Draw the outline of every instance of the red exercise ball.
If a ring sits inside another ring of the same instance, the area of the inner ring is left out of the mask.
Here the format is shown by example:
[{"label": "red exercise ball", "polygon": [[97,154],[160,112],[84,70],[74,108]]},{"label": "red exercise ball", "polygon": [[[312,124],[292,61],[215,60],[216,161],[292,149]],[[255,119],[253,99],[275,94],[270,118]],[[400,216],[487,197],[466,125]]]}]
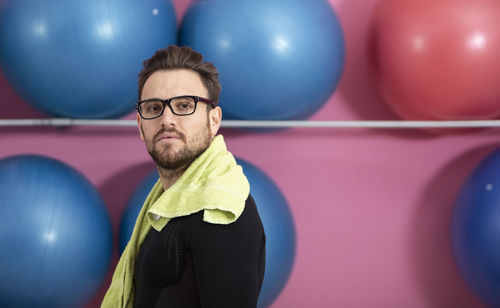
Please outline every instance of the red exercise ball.
[{"label": "red exercise ball", "polygon": [[490,119],[500,117],[500,1],[496,0],[381,0],[376,7],[373,20],[370,47],[370,53],[375,79],[383,97],[392,109],[403,118],[410,120],[459,120]]}]

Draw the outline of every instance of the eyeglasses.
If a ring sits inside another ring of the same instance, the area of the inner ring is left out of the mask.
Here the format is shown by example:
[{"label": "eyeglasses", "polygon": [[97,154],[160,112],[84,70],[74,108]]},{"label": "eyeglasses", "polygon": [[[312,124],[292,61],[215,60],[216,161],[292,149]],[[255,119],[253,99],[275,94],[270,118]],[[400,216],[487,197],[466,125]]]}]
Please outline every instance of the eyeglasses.
[{"label": "eyeglasses", "polygon": [[173,114],[180,116],[185,116],[193,114],[196,110],[197,103],[200,101],[212,105],[212,107],[215,107],[213,102],[208,99],[196,96],[183,95],[185,96],[179,96],[163,100],[164,99],[149,99],[137,102],[135,106],[140,115],[142,119],[154,119],[160,117],[163,113],[165,109],[165,105],[168,105]]}]

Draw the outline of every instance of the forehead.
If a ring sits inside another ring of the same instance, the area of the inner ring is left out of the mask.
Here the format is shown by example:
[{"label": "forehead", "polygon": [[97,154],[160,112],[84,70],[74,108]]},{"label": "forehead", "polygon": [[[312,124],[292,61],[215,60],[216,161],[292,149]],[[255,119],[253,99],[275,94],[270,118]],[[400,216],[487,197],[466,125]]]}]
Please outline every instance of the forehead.
[{"label": "forehead", "polygon": [[164,99],[182,95],[192,95],[204,97],[207,97],[208,93],[200,78],[199,74],[195,71],[183,69],[177,70],[163,70],[153,73],[146,81],[143,88],[141,99],[156,98],[160,98]]}]

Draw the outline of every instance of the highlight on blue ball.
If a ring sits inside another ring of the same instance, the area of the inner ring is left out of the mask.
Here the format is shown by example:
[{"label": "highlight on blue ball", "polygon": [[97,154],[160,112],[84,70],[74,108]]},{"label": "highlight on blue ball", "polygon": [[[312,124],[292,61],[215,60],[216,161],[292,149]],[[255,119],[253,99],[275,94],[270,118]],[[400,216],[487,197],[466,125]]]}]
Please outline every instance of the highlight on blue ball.
[{"label": "highlight on blue ball", "polygon": [[172,3],[168,0],[88,0],[84,1],[70,0],[65,1],[51,0],[5,0],[0,7],[0,62],[3,72],[10,84],[28,104],[48,115],[77,118],[106,118],[123,116],[133,110],[133,102],[137,100],[137,76],[143,60],[149,57],[158,49],[177,42],[177,30],[175,13]]},{"label": "highlight on blue ball", "polygon": [[345,43],[340,23],[334,10],[326,0],[213,0],[193,2],[182,21],[180,36],[180,44],[189,46],[202,53],[207,61],[213,62],[219,71],[222,90],[220,101],[224,118],[229,119],[262,120],[279,120],[302,119],[309,117],[323,106],[335,89],[340,79],[344,64]]},{"label": "highlight on blue ball", "polygon": [[[285,286],[293,268],[296,249],[296,232],[292,215],[286,200],[277,185],[262,171],[247,161],[237,159],[238,164],[241,165],[250,183],[250,192],[256,203],[266,234],[266,267],[264,280],[257,307],[268,307],[279,295]],[[124,249],[130,238],[139,212],[149,192],[158,179],[158,174],[156,170],[143,180],[134,192],[127,205],[120,226],[120,252]]]},{"label": "highlight on blue ball", "polygon": [[60,161],[37,155],[21,155],[0,159],[0,231],[0,307],[82,307],[92,299],[103,283],[110,264],[112,248],[112,230],[108,212],[99,194],[87,179],[74,169]]},{"label": "highlight on blue ball", "polygon": [[454,210],[452,224],[452,241],[455,258],[461,273],[468,285],[479,298],[492,307],[500,307],[500,149],[498,149],[481,162],[465,182],[459,194]]}]

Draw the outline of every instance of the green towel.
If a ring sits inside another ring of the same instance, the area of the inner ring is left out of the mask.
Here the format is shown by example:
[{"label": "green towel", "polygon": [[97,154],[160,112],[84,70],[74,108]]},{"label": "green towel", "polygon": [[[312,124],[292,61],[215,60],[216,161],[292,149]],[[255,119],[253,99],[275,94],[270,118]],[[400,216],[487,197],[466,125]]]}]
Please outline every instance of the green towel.
[{"label": "green towel", "polygon": [[249,183],[241,168],[236,162],[232,154],[228,152],[222,136],[218,135],[213,140],[208,149],[195,160],[172,186],[165,191],[160,180],[154,186],[146,199],[137,219],[131,238],[124,251],[115,270],[110,286],[101,305],[102,308],[133,307],[134,297],[133,277],[135,260],[142,242],[152,226],[158,231],[162,230],[171,218],[188,215],[204,210],[203,220],[210,223],[219,224],[229,224],[237,220],[243,211],[249,192]]}]

